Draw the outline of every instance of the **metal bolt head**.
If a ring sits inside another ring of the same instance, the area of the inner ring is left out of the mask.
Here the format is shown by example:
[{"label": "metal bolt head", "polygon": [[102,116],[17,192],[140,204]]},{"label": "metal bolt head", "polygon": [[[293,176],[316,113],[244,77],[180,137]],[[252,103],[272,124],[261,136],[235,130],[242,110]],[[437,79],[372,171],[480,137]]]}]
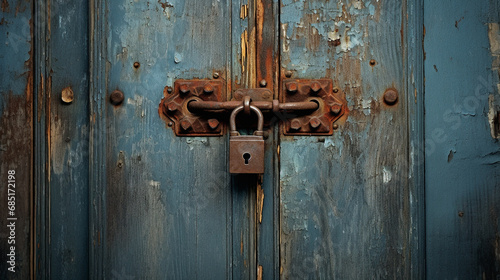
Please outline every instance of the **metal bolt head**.
[{"label": "metal bolt head", "polygon": [[290,128],[293,130],[300,130],[302,126],[301,121],[297,119],[293,119],[290,124]]},{"label": "metal bolt head", "polygon": [[342,105],[338,103],[333,103],[331,106],[331,113],[335,115],[338,115],[341,111]]},{"label": "metal bolt head", "polygon": [[338,88],[334,88],[333,91],[333,93],[338,93],[339,89]]},{"label": "metal bolt head", "polygon": [[220,78],[219,77],[219,73],[218,72],[214,72],[213,74],[213,78],[216,79]]},{"label": "metal bolt head", "polygon": [[208,121],[209,127],[213,130],[215,130],[219,125],[219,121],[216,119],[209,119]]},{"label": "metal bolt head", "polygon": [[321,85],[317,82],[312,82],[311,85],[311,89],[313,93],[318,93],[321,89]]},{"label": "metal bolt head", "polygon": [[164,94],[171,94],[173,90],[172,89],[170,86],[165,86],[164,89]]},{"label": "metal bolt head", "polygon": [[74,98],[74,94],[71,88],[72,87],[67,87],[63,89],[61,93],[61,99],[64,103],[68,104],[73,102]]},{"label": "metal bolt head", "polygon": [[181,128],[185,131],[189,130],[191,127],[191,122],[189,120],[185,120],[185,119],[180,122]]},{"label": "metal bolt head", "polygon": [[112,92],[110,96],[110,100],[113,105],[119,105],[123,102],[124,98],[124,96],[123,92],[119,91],[120,90],[116,90]]},{"label": "metal bolt head", "polygon": [[338,129],[339,125],[338,127],[338,124],[334,124],[333,127],[334,130]]},{"label": "metal bolt head", "polygon": [[309,124],[312,129],[317,129],[319,126],[320,128],[321,122],[317,117],[314,117],[310,119]]},{"label": "metal bolt head", "polygon": [[181,85],[180,85],[179,89],[181,93],[185,94],[189,93],[190,90],[188,85],[187,84],[183,84]]},{"label": "metal bolt head", "polygon": [[209,94],[213,93],[214,89],[212,85],[210,83],[206,83],[203,88],[204,93]]},{"label": "metal bolt head", "polygon": [[168,125],[169,127],[173,126],[173,122],[169,122]]},{"label": "metal bolt head", "polygon": [[267,85],[267,81],[263,79],[264,80],[261,80],[259,84],[260,84],[261,87],[266,87]]},{"label": "metal bolt head", "polygon": [[296,82],[288,82],[290,83],[286,83],[286,86],[285,84],[287,91],[287,92],[292,94],[297,92],[298,88],[298,86]]},{"label": "metal bolt head", "polygon": [[288,70],[285,72],[285,76],[288,78],[290,78],[292,75],[293,74],[292,71]]},{"label": "metal bolt head", "polygon": [[398,98],[398,94],[396,90],[394,89],[387,89],[384,94],[384,102],[389,105],[393,105],[397,102]]},{"label": "metal bolt head", "polygon": [[170,112],[174,112],[178,110],[178,107],[176,103],[172,102],[171,102],[167,104],[167,110]]}]

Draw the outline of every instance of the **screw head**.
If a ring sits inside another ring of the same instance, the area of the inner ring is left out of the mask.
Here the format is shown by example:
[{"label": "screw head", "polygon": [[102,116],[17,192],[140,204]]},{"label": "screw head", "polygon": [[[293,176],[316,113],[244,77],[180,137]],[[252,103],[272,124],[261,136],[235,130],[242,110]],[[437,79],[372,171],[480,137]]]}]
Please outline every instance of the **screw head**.
[{"label": "screw head", "polygon": [[293,130],[300,130],[302,126],[301,122],[297,119],[293,119],[290,124],[290,128]]},{"label": "screw head", "polygon": [[331,106],[331,113],[335,115],[338,115],[340,113],[342,106],[342,105],[338,103],[333,103]]},{"label": "screw head", "polygon": [[208,83],[206,83],[203,88],[204,93],[209,94],[213,93],[214,89],[212,85]]},{"label": "screw head", "polygon": [[321,89],[321,85],[317,82],[312,82],[311,87],[312,92],[314,93],[318,93]]},{"label": "screw head", "polygon": [[298,88],[298,86],[296,82],[288,82],[290,83],[286,83],[286,86],[285,84],[288,93],[292,94],[296,92],[297,92]]},{"label": "screw head", "polygon": [[213,74],[213,78],[216,79],[220,78],[219,77],[219,73],[218,72],[214,72]]},{"label": "screw head", "polygon": [[384,102],[388,105],[393,105],[397,102],[398,98],[398,94],[396,90],[394,89],[387,89],[384,94],[383,99],[384,97]]},{"label": "screw head", "polygon": [[314,117],[310,119],[309,124],[312,129],[316,129],[321,125],[321,121],[316,117]]},{"label": "screw head", "polygon": [[288,78],[290,78],[292,75],[293,74],[292,71],[288,70],[285,72],[285,76]]},{"label": "screw head", "polygon": [[190,91],[189,86],[187,84],[184,84],[180,85],[179,89],[181,93],[186,94]]},{"label": "screw head", "polygon": [[185,119],[180,122],[181,128],[185,131],[189,130],[191,127],[191,122],[189,120],[185,120]]},{"label": "screw head", "polygon": [[116,90],[112,92],[110,96],[110,100],[113,105],[119,105],[123,102],[124,98],[124,96],[123,92],[119,91],[120,90]]},{"label": "screw head", "polygon": [[260,87],[266,87],[267,85],[267,81],[263,79],[264,80],[261,80],[259,84],[260,84]]},{"label": "screw head", "polygon": [[69,104],[73,102],[74,98],[74,94],[71,88],[72,87],[67,87],[63,89],[61,93],[61,99],[64,103]]},{"label": "screw head", "polygon": [[219,121],[216,119],[209,119],[208,121],[209,127],[213,130],[215,130],[219,125]]}]

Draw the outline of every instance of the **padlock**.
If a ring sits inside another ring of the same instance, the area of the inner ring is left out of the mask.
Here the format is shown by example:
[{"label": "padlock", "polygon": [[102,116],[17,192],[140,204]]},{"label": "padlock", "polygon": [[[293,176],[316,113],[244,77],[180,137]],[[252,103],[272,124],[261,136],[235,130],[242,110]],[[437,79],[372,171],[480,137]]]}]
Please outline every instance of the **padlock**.
[{"label": "padlock", "polygon": [[236,115],[244,109],[244,106],[239,106],[233,110],[230,116],[230,155],[229,157],[230,173],[235,174],[264,174],[264,147],[263,128],[264,118],[262,112],[256,107],[252,105],[248,105],[250,109],[255,112],[258,118],[258,127],[253,135],[240,135],[236,128]]}]

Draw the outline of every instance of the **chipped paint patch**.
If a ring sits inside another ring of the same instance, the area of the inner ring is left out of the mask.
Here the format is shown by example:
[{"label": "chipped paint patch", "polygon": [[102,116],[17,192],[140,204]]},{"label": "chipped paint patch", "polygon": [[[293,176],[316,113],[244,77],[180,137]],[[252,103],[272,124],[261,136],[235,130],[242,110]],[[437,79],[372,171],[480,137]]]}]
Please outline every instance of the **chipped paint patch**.
[{"label": "chipped paint patch", "polygon": [[383,169],[383,181],[385,184],[389,183],[392,179],[392,173],[388,168],[384,166]]},{"label": "chipped paint patch", "polygon": [[[490,44],[490,50],[492,58],[492,71],[497,71],[496,76],[498,75],[500,68],[500,27],[498,23],[488,23],[488,36]],[[498,95],[490,94],[488,100],[489,107],[488,114],[488,120],[490,128],[490,131],[492,138],[496,139],[500,138],[499,124],[498,115],[500,111],[500,98],[497,98]],[[497,93],[500,93],[500,83],[498,83],[496,87],[497,89]]]}]

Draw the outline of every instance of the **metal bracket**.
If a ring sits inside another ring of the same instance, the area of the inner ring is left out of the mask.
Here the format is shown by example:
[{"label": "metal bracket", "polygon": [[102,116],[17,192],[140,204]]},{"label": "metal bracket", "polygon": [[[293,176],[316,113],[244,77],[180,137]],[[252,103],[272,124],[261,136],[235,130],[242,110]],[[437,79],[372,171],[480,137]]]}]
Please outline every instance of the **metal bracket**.
[{"label": "metal bracket", "polygon": [[174,131],[177,136],[221,136],[224,132],[224,126],[220,124],[220,116],[198,112],[194,115],[188,108],[189,102],[194,100],[205,101],[223,101],[225,97],[225,88],[222,80],[176,80],[174,84],[174,88],[168,88],[164,91],[165,97],[160,104],[160,114],[170,119],[169,126],[172,126]]},{"label": "metal bracket", "polygon": [[333,135],[333,123],[339,119],[343,115],[347,112],[347,103],[343,92],[338,88],[333,86],[332,80],[328,79],[317,79],[313,80],[305,79],[285,79],[282,84],[281,97],[280,101],[284,103],[297,102],[302,102],[312,100],[319,105],[318,109],[307,115],[302,115],[296,114],[292,115],[288,115],[284,127],[284,134],[292,136],[295,135]]}]

